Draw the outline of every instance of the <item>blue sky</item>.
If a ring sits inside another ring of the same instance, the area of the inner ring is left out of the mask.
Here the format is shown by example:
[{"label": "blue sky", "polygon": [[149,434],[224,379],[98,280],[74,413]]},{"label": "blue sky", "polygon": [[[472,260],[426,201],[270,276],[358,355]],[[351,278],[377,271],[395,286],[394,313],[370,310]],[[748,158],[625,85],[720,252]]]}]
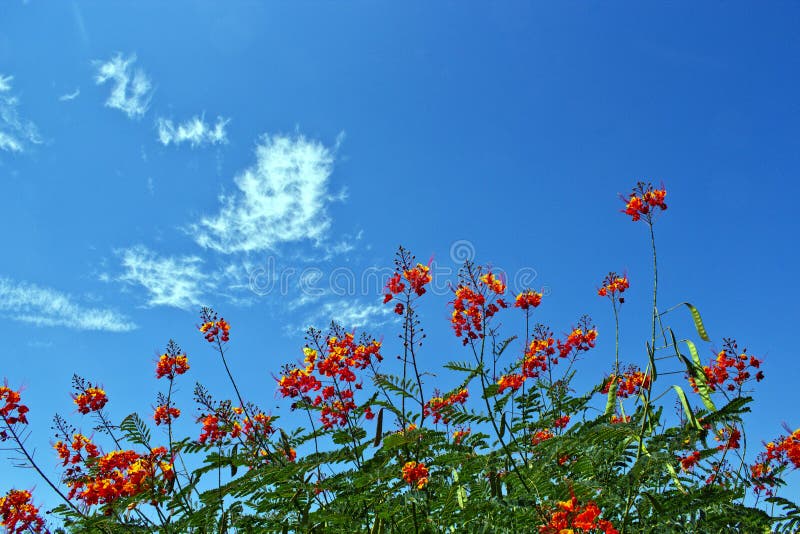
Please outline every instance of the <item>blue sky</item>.
[{"label": "blue sky", "polygon": [[[171,337],[187,350],[193,368],[178,395],[186,414],[191,413],[191,384],[197,379],[224,397],[232,394],[210,350],[195,330],[199,305],[211,304],[232,324],[231,365],[248,397],[281,415],[273,377],[282,363],[300,358],[303,326],[334,318],[384,337],[387,356],[397,352],[395,323],[374,286],[338,291],[350,271],[357,280],[370,268],[389,267],[398,243],[445,269],[456,267],[451,255],[466,246],[478,262],[489,263],[548,291],[537,317],[561,334],[584,313],[592,314],[600,332],[598,347],[582,364],[588,383],[608,370],[613,354],[613,321],[606,302],[595,291],[608,270],[627,271],[632,284],[622,318],[623,360],[643,364],[650,284],[649,246],[645,227],[623,217],[618,196],[642,178],[667,185],[669,209],[657,223],[663,307],[687,300],[698,306],[716,343],[701,346],[705,360],[729,336],[765,360],[766,380],[758,386],[750,444],[800,425],[786,399],[800,378],[796,357],[798,225],[792,201],[799,195],[799,7],[790,3],[677,5],[412,2],[166,3],[30,2],[0,4],[0,178],[4,186],[4,253],[0,273],[0,312],[6,329],[1,371],[33,410],[31,443],[45,466],[51,465],[49,418],[57,411],[79,422],[68,394],[73,372],[104,384],[117,419],[135,410],[148,416],[155,399],[154,360]],[[444,361],[467,358],[449,329],[446,293],[427,299],[422,308],[429,338],[422,357],[434,372]],[[30,474],[1,464],[0,481],[30,488]],[[676,314],[669,321],[684,337],[694,334],[688,316]],[[510,313],[502,322],[510,334],[522,327],[519,317]],[[284,290],[265,282],[282,273],[289,281]]]}]

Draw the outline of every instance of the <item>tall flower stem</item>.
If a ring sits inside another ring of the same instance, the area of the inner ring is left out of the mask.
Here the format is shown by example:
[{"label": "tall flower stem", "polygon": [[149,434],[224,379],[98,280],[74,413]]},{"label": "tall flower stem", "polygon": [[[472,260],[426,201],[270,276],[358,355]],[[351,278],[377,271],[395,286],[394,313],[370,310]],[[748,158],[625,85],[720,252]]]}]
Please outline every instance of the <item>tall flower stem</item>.
[{"label": "tall flower stem", "polygon": [[3,423],[10,433],[18,447],[20,452],[24,455],[28,463],[69,507],[83,518],[87,517],[82,511],[64,495],[62,491],[52,482],[48,476],[44,474],[27,449],[19,435],[8,421],[5,415],[0,414],[3,420]]}]

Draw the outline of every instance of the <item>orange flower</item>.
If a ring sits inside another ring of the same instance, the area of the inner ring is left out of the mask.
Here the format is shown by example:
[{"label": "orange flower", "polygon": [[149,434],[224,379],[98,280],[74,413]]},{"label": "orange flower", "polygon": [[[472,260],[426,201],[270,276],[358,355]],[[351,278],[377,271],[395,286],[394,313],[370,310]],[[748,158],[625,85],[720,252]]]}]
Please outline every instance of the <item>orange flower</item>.
[{"label": "orange flower", "polygon": [[[603,281],[603,286],[598,291],[598,295],[602,297],[608,296],[613,299],[617,297],[617,295],[622,293],[629,288],[629,281],[627,276],[621,276],[614,272],[610,272]],[[621,298],[620,302],[624,302]]]},{"label": "orange flower", "polygon": [[[27,415],[29,410],[27,406],[21,404],[21,396],[19,392],[15,391],[5,385],[0,387],[0,415],[8,427],[17,424],[28,424]],[[6,430],[0,430],[0,442],[5,441],[9,438]]]},{"label": "orange flower", "polygon": [[31,503],[32,497],[30,491],[12,489],[4,496],[0,497],[0,526],[4,527],[9,534],[20,534],[24,532],[40,533],[45,531],[43,519],[40,517],[38,509]]},{"label": "orange flower", "polygon": [[204,336],[208,342],[212,343],[216,341],[220,343],[225,343],[229,341],[229,337],[230,325],[223,318],[219,318],[212,308],[204,307],[201,311],[201,319],[203,322],[199,327],[200,332],[204,334]]},{"label": "orange flower", "polygon": [[494,297],[505,292],[505,284],[494,276],[491,272],[478,277],[479,284],[474,282],[474,276],[480,273],[480,269],[475,269],[473,265],[468,263],[462,272],[462,281],[455,289],[455,297],[452,302],[453,310],[451,317],[451,323],[457,337],[461,338],[464,346],[472,340],[484,338],[483,330],[486,322],[502,308],[506,308],[507,304],[503,299]]},{"label": "orange flower", "polygon": [[642,390],[646,390],[650,388],[650,376],[640,371],[638,367],[632,366],[620,376],[611,375],[604,384],[600,392],[604,394],[608,393],[613,383],[616,382],[617,386],[616,396],[622,398],[627,398],[632,395],[639,395]]},{"label": "orange flower", "polygon": [[73,395],[74,402],[78,407],[78,411],[82,414],[86,414],[100,410],[107,404],[108,400],[104,390],[96,386],[85,388],[81,394]]},{"label": "orange flower", "polygon": [[429,481],[429,471],[423,462],[408,461],[402,468],[402,477],[409,485],[418,487],[416,489],[421,489],[427,485]]},{"label": "orange flower", "polygon": [[515,391],[518,390],[526,379],[526,376],[522,374],[512,374],[510,375],[504,375],[499,379],[497,383],[499,387],[498,389],[498,393],[503,393],[504,390],[510,388]]},{"label": "orange flower", "polygon": [[412,269],[407,269],[403,271],[403,276],[410,284],[412,290],[419,296],[425,293],[425,289],[424,286],[431,282],[432,279],[429,267],[419,263]]},{"label": "orange flower", "polygon": [[557,345],[560,357],[565,358],[573,352],[578,352],[587,351],[595,346],[595,342],[597,337],[597,332],[593,325],[589,327],[591,320],[588,316],[584,316],[579,323],[579,327],[575,327],[564,342],[558,340]]},{"label": "orange flower", "polygon": [[[552,337],[552,332],[542,325],[537,325],[534,330],[534,337],[524,355],[522,365],[522,373],[528,378],[535,378],[548,369],[548,363],[556,352],[555,341]],[[552,359],[552,363],[556,363],[558,359]]]},{"label": "orange flower", "polygon": [[679,458],[682,470],[687,471],[693,469],[695,465],[699,462],[701,455],[699,451],[695,451],[690,454]]},{"label": "orange flower", "polygon": [[540,534],[573,534],[577,528],[584,532],[602,532],[606,534],[619,534],[617,530],[610,521],[599,518],[601,514],[599,507],[591,501],[585,505],[581,505],[573,494],[570,500],[556,502],[557,509],[551,513],[548,523],[539,527]]},{"label": "orange flower", "polygon": [[488,272],[480,277],[480,281],[484,283],[490,290],[497,294],[501,294],[505,293],[506,285],[491,272]]},{"label": "orange flower", "polygon": [[546,429],[542,430],[536,432],[532,437],[531,442],[532,445],[536,445],[542,442],[553,438],[554,436],[550,430]]},{"label": "orange flower", "polygon": [[73,479],[68,482],[70,489],[69,498],[77,497],[87,506],[102,504],[110,504],[121,498],[136,496],[160,487],[163,491],[163,484],[175,477],[171,461],[167,460],[167,451],[165,447],[158,447],[151,450],[149,454],[141,455],[131,450],[117,450],[97,458],[91,475],[87,475]]},{"label": "orange flower", "polygon": [[[717,355],[716,359],[708,366],[704,366],[703,370],[708,388],[713,391],[723,387],[730,392],[742,387],[744,383],[752,379],[760,382],[764,377],[763,371],[758,370],[753,376],[752,371],[760,367],[762,360],[749,355],[744,351],[738,354],[738,347],[735,340],[725,338],[723,349]],[[695,378],[690,375],[689,382],[695,392],[699,391]]]},{"label": "orange flower", "polygon": [[468,397],[468,389],[460,389],[459,391],[444,398],[436,396],[430,399],[423,407],[423,413],[426,417],[432,415],[434,419],[434,423],[437,423],[441,420],[446,424],[450,421],[446,414],[451,413],[453,405],[458,404],[464,405]]},{"label": "orange flower", "polygon": [[159,405],[155,410],[153,418],[154,418],[156,425],[165,424],[169,424],[173,420],[179,417],[181,412],[178,408],[173,407],[169,407],[166,405]]},{"label": "orange flower", "polygon": [[470,427],[465,429],[457,430],[453,432],[453,443],[457,445],[461,444],[464,439],[471,433]]},{"label": "orange flower", "polygon": [[569,415],[565,415],[556,419],[555,420],[553,424],[554,428],[557,428],[562,429],[566,427],[570,420],[570,416]]},{"label": "orange flower", "polygon": [[180,348],[171,341],[167,348],[167,352],[161,355],[156,367],[156,376],[158,379],[166,377],[170,380],[174,380],[175,376],[183,374],[189,370],[188,359],[185,353],[180,353]]},{"label": "orange flower", "polygon": [[515,301],[515,306],[524,310],[527,310],[532,307],[534,308],[540,306],[543,294],[532,290],[528,290],[518,294]]},{"label": "orange flower", "polygon": [[[383,303],[387,303],[394,299],[395,296],[406,291],[406,285],[403,281],[404,278],[408,283],[408,290],[405,296],[410,299],[413,292],[418,296],[423,295],[426,291],[425,286],[431,282],[432,278],[429,265],[425,265],[418,263],[412,267],[414,260],[414,256],[406,249],[401,246],[397,253],[397,258],[395,261],[396,268],[394,273],[389,280],[386,286],[387,291],[384,295]],[[398,302],[395,307],[395,312],[401,315],[404,306]]]},{"label": "orange flower", "polygon": [[220,424],[220,419],[215,415],[207,415],[201,417],[202,425],[201,433],[198,440],[200,444],[204,444],[209,441],[216,443],[220,441],[225,437],[226,433],[224,426]]},{"label": "orange flower", "polygon": [[632,217],[632,221],[639,221],[643,215],[648,223],[652,223],[652,217],[654,208],[660,208],[662,211],[667,209],[665,202],[666,191],[664,188],[656,190],[650,183],[638,182],[636,186],[630,194],[622,199],[625,203],[625,208],[621,211]]}]

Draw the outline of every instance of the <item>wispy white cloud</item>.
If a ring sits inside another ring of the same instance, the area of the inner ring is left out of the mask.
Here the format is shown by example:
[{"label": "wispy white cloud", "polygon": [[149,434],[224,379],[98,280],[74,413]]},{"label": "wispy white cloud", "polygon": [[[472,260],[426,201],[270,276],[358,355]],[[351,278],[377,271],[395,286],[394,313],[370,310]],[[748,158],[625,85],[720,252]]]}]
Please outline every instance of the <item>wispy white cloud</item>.
[{"label": "wispy white cloud", "polygon": [[16,282],[4,277],[0,277],[0,315],[7,318],[40,326],[58,326],[81,330],[121,332],[133,330],[138,327],[128,318],[112,310],[86,306],[78,303],[70,296],[52,289],[23,282]]},{"label": "wispy white cloud", "polygon": [[71,101],[77,98],[80,94],[80,88],[76,88],[73,92],[64,94],[64,95],[59,96],[59,101],[65,102],[66,101]]},{"label": "wispy white cloud", "polygon": [[212,281],[202,270],[203,260],[197,256],[163,257],[143,246],[136,246],[118,251],[124,271],[115,280],[144,288],[148,294],[147,306],[167,306],[189,310],[204,304],[204,294],[211,286]]},{"label": "wispy white cloud", "polygon": [[21,117],[18,112],[19,102],[18,98],[10,94],[12,89],[13,76],[5,76],[0,73],[0,150],[11,152],[23,152],[29,144],[40,144],[42,140],[34,123]]},{"label": "wispy white cloud", "polygon": [[329,179],[333,169],[334,151],[323,145],[302,136],[265,135],[259,141],[255,150],[257,162],[234,179],[238,192],[220,197],[221,208],[217,216],[203,217],[199,223],[191,226],[190,231],[197,243],[203,247],[225,254],[274,250],[280,243],[309,240],[319,244],[332,224],[326,208],[333,198],[328,191]]},{"label": "wispy white cloud", "polygon": [[203,145],[227,144],[228,140],[225,128],[230,120],[219,116],[214,126],[205,122],[204,116],[195,116],[190,119],[176,125],[172,120],[161,118],[156,119],[159,141],[165,146],[172,144],[177,145],[188,142],[193,149]]},{"label": "wispy white cloud", "polygon": [[327,302],[320,305],[315,305],[315,311],[305,317],[302,325],[293,325],[289,327],[289,333],[295,333],[300,330],[304,330],[311,326],[319,328],[327,326],[331,321],[335,321],[346,329],[356,328],[361,329],[377,328],[387,323],[393,319],[394,315],[389,307],[378,304],[368,304],[351,298]]},{"label": "wispy white cloud", "polygon": [[97,69],[95,80],[99,86],[111,81],[112,87],[111,92],[105,103],[106,106],[124,112],[129,118],[136,119],[141,117],[147,112],[152,95],[152,83],[144,71],[133,66],[136,61],[136,55],[131,55],[125,58],[119,52],[106,62],[98,61],[93,62]]}]

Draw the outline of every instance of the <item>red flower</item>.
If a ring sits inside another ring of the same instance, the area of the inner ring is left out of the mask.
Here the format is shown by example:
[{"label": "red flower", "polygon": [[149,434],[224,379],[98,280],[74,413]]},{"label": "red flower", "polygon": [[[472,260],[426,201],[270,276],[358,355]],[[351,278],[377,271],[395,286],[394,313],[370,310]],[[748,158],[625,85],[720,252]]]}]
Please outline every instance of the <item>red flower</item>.
[{"label": "red flower", "polygon": [[471,432],[470,427],[465,429],[457,430],[453,432],[453,444],[460,445],[463,441]]},{"label": "red flower", "polygon": [[603,281],[603,286],[598,291],[598,295],[602,297],[608,296],[615,299],[617,295],[622,293],[629,288],[629,281],[627,276],[620,276],[614,272],[610,272]]},{"label": "red flower", "polygon": [[498,393],[502,393],[506,389],[510,388],[514,391],[518,390],[526,379],[525,375],[521,374],[512,374],[510,375],[504,375],[497,381],[498,387]]},{"label": "red flower", "polygon": [[402,469],[402,477],[409,485],[418,487],[416,489],[421,489],[427,485],[429,481],[429,471],[424,463],[411,461],[405,463]]},{"label": "red flower", "polygon": [[20,534],[24,532],[40,533],[45,531],[43,519],[40,517],[38,509],[31,503],[32,497],[30,491],[12,489],[4,496],[0,497],[0,526],[4,527],[9,534]]},{"label": "red flower", "polygon": [[201,317],[202,323],[199,327],[200,332],[203,333],[207,341],[211,343],[215,342],[224,343],[229,342],[229,337],[230,325],[222,318],[218,318],[216,313],[210,308],[204,307],[201,311]]},{"label": "red flower", "polygon": [[[747,355],[745,351],[738,353],[738,347],[735,341],[731,339],[724,339],[724,349],[718,352],[716,359],[707,366],[703,366],[703,370],[708,388],[712,391],[722,388],[733,391],[742,387],[744,383],[753,378],[757,381],[763,380],[764,376],[762,371],[756,372],[754,377],[751,373],[752,370],[760,367],[762,361],[753,356]],[[694,377],[689,377],[689,382],[695,392],[700,391]]]},{"label": "red flower", "polygon": [[558,340],[557,345],[560,358],[565,358],[570,355],[573,351],[578,352],[587,351],[595,346],[595,342],[597,337],[597,331],[593,326],[589,326],[590,318],[585,316],[581,321],[578,327],[575,327],[564,342]]},{"label": "red flower", "polygon": [[91,474],[74,478],[68,482],[70,489],[69,498],[77,497],[87,506],[102,504],[110,504],[122,498],[131,497],[155,490],[165,491],[164,484],[175,477],[171,460],[167,460],[167,450],[163,447],[156,447],[144,456],[130,450],[117,450],[96,458]]},{"label": "red flower", "polygon": [[554,436],[550,430],[546,429],[544,430],[540,430],[535,433],[532,437],[531,442],[532,445],[536,445],[542,442],[553,438]]},{"label": "red flower", "polygon": [[425,289],[424,286],[431,282],[432,279],[429,267],[418,263],[413,269],[408,269],[404,271],[403,276],[410,284],[412,290],[419,296],[425,293]]},{"label": "red flower", "polygon": [[684,471],[688,471],[694,468],[694,467],[699,461],[701,456],[699,451],[695,451],[690,454],[686,456],[680,457],[680,461],[681,467]]},{"label": "red flower", "polygon": [[490,272],[478,277],[478,283],[474,282],[473,271],[473,266],[469,264],[464,269],[468,269],[467,274],[462,277],[463,281],[455,288],[455,297],[452,302],[453,310],[451,317],[451,324],[457,337],[461,338],[464,346],[472,340],[483,338],[484,323],[498,312],[500,308],[508,307],[504,300],[496,297],[504,293],[506,288],[505,284]]},{"label": "red flower", "polygon": [[180,375],[189,370],[188,359],[186,354],[170,354],[169,352],[161,355],[156,367],[156,376],[158,379],[166,377],[170,380],[174,379],[176,375]]},{"label": "red flower", "polygon": [[173,407],[169,407],[165,405],[161,405],[156,407],[153,418],[154,418],[156,425],[165,424],[169,424],[173,420],[179,417],[181,412],[178,408]]},{"label": "red flower", "polygon": [[[23,424],[29,423],[26,415],[29,410],[27,406],[21,404],[21,396],[19,392],[15,391],[5,385],[0,387],[0,415],[9,427],[18,423]],[[0,432],[0,442],[8,440],[8,436],[5,429]]]},{"label": "red flower", "polygon": [[225,427],[221,425],[219,417],[215,415],[207,415],[201,417],[202,425],[202,430],[198,440],[202,445],[209,441],[213,443],[220,442],[226,435]]},{"label": "red flower", "polygon": [[551,514],[548,523],[539,527],[540,534],[573,534],[575,529],[579,529],[583,532],[602,532],[606,534],[619,534],[610,521],[599,518],[601,514],[599,507],[591,501],[585,505],[581,505],[573,494],[569,501],[561,501],[557,503],[557,508]]},{"label": "red flower", "polygon": [[532,307],[534,308],[540,306],[542,298],[542,293],[533,291],[532,290],[528,290],[518,294],[515,300],[515,306],[524,310],[527,310]]},{"label": "red flower", "polygon": [[73,396],[74,402],[78,407],[78,411],[82,414],[86,414],[100,410],[105,406],[108,401],[105,391],[97,386],[93,387],[89,387],[84,389],[82,393]]},{"label": "red flower", "polygon": [[637,367],[632,366],[620,376],[611,375],[606,381],[601,389],[601,393],[606,394],[608,393],[613,383],[617,383],[616,397],[627,398],[632,395],[639,395],[641,391],[649,389],[651,380],[650,376],[640,371]]},{"label": "red flower", "polygon": [[636,186],[630,194],[622,199],[625,203],[625,207],[622,211],[631,217],[633,221],[638,221],[643,215],[648,223],[652,223],[652,217],[654,208],[660,208],[662,211],[667,209],[665,202],[666,191],[664,188],[656,190],[650,183],[638,182]]},{"label": "red flower", "polygon": [[456,404],[464,405],[468,397],[468,393],[467,389],[460,389],[459,391],[444,398],[438,396],[430,399],[423,408],[423,413],[426,417],[432,415],[434,419],[434,423],[438,423],[441,419],[446,425],[449,421],[448,415],[452,410],[452,406]]},{"label": "red flower", "polygon": [[492,273],[488,272],[480,277],[480,281],[484,283],[490,290],[497,294],[501,294],[505,293],[506,285]]},{"label": "red flower", "polygon": [[562,429],[566,427],[570,420],[570,416],[569,415],[565,415],[556,419],[553,424],[554,428],[557,428]]}]

